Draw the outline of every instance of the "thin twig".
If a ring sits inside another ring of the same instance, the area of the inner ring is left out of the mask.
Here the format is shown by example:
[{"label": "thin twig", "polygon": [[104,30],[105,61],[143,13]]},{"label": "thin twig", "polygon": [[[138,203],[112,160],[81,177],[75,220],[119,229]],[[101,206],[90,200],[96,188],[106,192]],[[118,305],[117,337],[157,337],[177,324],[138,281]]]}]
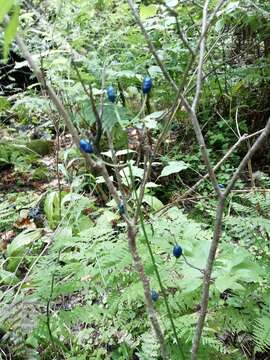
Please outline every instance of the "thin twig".
[{"label": "thin twig", "polygon": [[[148,277],[146,276],[142,262],[137,251],[136,240],[137,230],[136,225],[125,212],[122,216],[128,227],[128,237],[131,254],[137,271],[143,285],[144,292],[146,303],[146,307],[151,324],[154,330],[159,343],[162,357],[164,360],[168,359],[166,352],[164,336],[159,323],[153,304],[151,297],[149,281]],[[27,60],[30,67],[34,72],[40,84],[45,90],[57,109],[72,136],[73,140],[79,149],[80,140],[76,129],[70,117],[63,104],[57,95],[51,85],[46,82],[42,73],[39,67],[35,62],[20,36],[16,35],[16,42],[24,57]],[[95,170],[100,173],[103,177],[110,193],[118,205],[121,206],[121,200],[104,164],[101,159],[94,160],[89,154],[82,152],[83,155],[89,168]]]},{"label": "thin twig", "polygon": [[[218,162],[212,169],[216,172],[220,167],[230,156],[239,145],[243,142],[249,139],[262,133],[263,129],[249,135],[244,134],[241,138],[238,139],[238,140],[228,151]],[[209,177],[209,173],[207,173],[199,180],[188,190],[183,194],[173,201],[173,204],[177,203],[183,200],[192,193]]]},{"label": "thin twig", "polygon": [[194,98],[192,105],[192,109],[194,113],[196,110],[200,97],[201,89],[202,85],[203,67],[205,51],[206,36],[206,32],[207,20],[209,0],[206,0],[204,6],[203,12],[202,27],[201,34],[205,34],[205,35],[201,37],[200,48],[199,65],[198,63],[197,77],[196,90]]},{"label": "thin twig", "polygon": [[270,134],[270,117],[264,129],[256,141],[247,153],[241,162],[231,179],[228,185],[222,195],[219,201],[216,212],[216,216],[214,234],[211,245],[207,261],[203,283],[203,287],[200,305],[200,312],[193,341],[192,350],[192,354],[191,359],[196,360],[202,333],[207,312],[209,297],[209,291],[211,280],[211,276],[212,272],[217,249],[221,236],[223,214],[224,210],[225,202],[240,174],[254,154]]},{"label": "thin twig", "polygon": [[127,1],[135,19],[141,30],[144,36],[149,48],[155,59],[163,74],[163,75],[170,85],[176,90],[178,90],[178,88],[176,84],[165,67],[158,54],[151,39],[148,34],[144,26],[141,21],[140,17],[135,7],[133,0],[127,0]]}]

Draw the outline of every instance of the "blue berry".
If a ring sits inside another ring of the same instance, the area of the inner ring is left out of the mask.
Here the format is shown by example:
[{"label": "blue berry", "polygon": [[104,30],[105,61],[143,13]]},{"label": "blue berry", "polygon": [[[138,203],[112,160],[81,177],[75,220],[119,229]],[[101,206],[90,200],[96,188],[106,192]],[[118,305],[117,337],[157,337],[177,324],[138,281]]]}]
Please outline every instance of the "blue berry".
[{"label": "blue berry", "polygon": [[94,152],[92,141],[91,143],[90,141],[85,139],[81,139],[80,142],[80,149],[82,152],[89,153],[89,154]]},{"label": "blue berry", "polygon": [[181,246],[177,244],[175,246],[174,244],[173,251],[173,256],[177,258],[179,258],[182,254],[183,251]]},{"label": "blue berry", "polygon": [[119,214],[122,215],[125,213],[125,209],[124,205],[123,200],[121,200],[119,206],[118,205]]},{"label": "blue berry", "polygon": [[109,86],[107,89],[107,95],[110,102],[114,103],[116,100],[116,92],[114,88],[112,87],[114,86]]},{"label": "blue berry", "polygon": [[152,301],[156,302],[159,298],[159,294],[154,290],[151,290],[151,297]]},{"label": "blue berry", "polygon": [[146,76],[143,81],[142,88],[142,90],[144,94],[148,94],[150,91],[152,87],[152,79],[148,76]]}]

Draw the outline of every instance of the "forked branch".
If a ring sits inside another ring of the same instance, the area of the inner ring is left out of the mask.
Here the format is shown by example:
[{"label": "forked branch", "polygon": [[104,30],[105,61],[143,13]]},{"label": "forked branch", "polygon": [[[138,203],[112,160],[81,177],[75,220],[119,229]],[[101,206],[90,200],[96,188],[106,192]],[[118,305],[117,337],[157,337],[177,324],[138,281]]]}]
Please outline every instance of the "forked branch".
[{"label": "forked branch", "polygon": [[[129,245],[134,264],[143,286],[144,291],[146,308],[150,322],[154,331],[158,342],[160,346],[161,355],[163,360],[168,360],[163,332],[158,319],[157,314],[154,308],[151,296],[149,280],[145,273],[142,261],[137,250],[136,242],[137,228],[135,222],[125,213],[121,215],[127,225]],[[46,80],[41,70],[34,60],[20,36],[16,35],[16,42],[24,57],[37,78],[41,86],[47,94],[50,99],[55,106],[58,112],[72,136],[74,142],[79,148],[80,140],[79,135],[65,107],[51,85]],[[113,183],[109,176],[107,169],[102,159],[94,160],[89,154],[82,152],[87,164],[88,168],[97,171],[104,179],[110,193],[118,205],[120,207],[121,200]]]}]

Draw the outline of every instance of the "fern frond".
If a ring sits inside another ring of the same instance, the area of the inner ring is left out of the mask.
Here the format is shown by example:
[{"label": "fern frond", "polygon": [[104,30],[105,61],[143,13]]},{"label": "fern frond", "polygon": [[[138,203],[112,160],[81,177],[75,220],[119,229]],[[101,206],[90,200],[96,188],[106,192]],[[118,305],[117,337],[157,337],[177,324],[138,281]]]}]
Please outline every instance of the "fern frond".
[{"label": "fern frond", "polygon": [[262,317],[260,318],[255,320],[255,323],[253,333],[253,338],[256,346],[255,347],[255,351],[258,352],[262,352],[268,350],[270,347],[270,318],[268,317]]}]

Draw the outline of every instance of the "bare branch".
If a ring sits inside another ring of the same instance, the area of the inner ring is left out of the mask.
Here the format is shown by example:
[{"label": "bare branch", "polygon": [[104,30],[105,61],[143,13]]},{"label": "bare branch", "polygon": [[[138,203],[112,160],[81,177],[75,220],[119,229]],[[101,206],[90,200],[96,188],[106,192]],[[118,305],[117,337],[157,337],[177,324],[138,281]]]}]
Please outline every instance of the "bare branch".
[{"label": "bare branch", "polygon": [[177,34],[178,32],[179,37],[183,43],[189,51],[193,57],[195,54],[188,41],[185,35],[180,26],[178,18],[178,13],[165,2],[166,1],[161,0],[162,5],[165,6],[165,7],[171,15],[175,18],[176,24]]},{"label": "bare branch", "polygon": [[[149,281],[144,271],[143,265],[138,253],[136,245],[136,239],[137,229],[135,223],[130,219],[126,213],[121,215],[128,226],[128,237],[131,254],[137,271],[142,282],[145,296],[146,307],[151,324],[155,332],[158,342],[159,342],[162,359],[167,360],[168,358],[166,353],[164,336],[161,328],[152,302]],[[80,138],[71,120],[69,115],[61,101],[50,84],[45,81],[43,74],[25,45],[22,39],[17,34],[16,39],[17,44],[23,55],[34,72],[40,84],[46,91],[49,97],[54,104],[64,121],[64,122],[72,136],[74,142],[79,147]],[[88,167],[95,170],[100,173],[103,177],[110,193],[118,205],[121,205],[121,200],[114,185],[109,176],[107,169],[101,159],[93,160],[89,154],[82,152]]]},{"label": "bare branch", "polygon": [[203,284],[203,288],[200,305],[200,313],[198,321],[196,327],[196,329],[193,341],[192,348],[191,360],[196,360],[202,333],[203,329],[208,306],[209,296],[209,291],[211,280],[211,276],[216,252],[220,238],[221,238],[222,222],[225,199],[221,198],[218,205],[216,213],[215,228],[213,238],[210,249],[207,262],[206,268],[204,274]]},{"label": "bare branch", "polygon": [[216,252],[221,236],[222,220],[225,202],[227,197],[231,191],[233,187],[241,172],[245,167],[254,154],[270,134],[270,118],[269,118],[266,126],[256,141],[244,157],[225,190],[223,195],[219,202],[217,209],[214,234],[207,262],[203,284],[203,289],[200,306],[200,313],[193,342],[192,351],[192,360],[196,360],[202,333],[207,312],[209,297],[209,291],[211,279],[211,275],[215,258]]},{"label": "bare branch", "polygon": [[258,149],[268,136],[270,133],[270,117],[267,122],[266,126],[256,141],[251,147],[241,162],[239,166],[235,172],[224,192],[224,197],[227,197],[230,192],[243,169],[244,169],[248,162],[253,156]]},{"label": "bare branch", "polygon": [[[217,163],[212,169],[216,172],[220,167],[230,156],[239,145],[243,142],[249,139],[262,133],[263,129],[249,135],[244,135],[240,138],[238,140],[229,150]],[[202,183],[209,177],[209,173],[207,173],[199,180],[188,190],[182,195],[176,199],[173,203],[175,203],[179,202],[183,200],[189,195],[195,191],[198,187]]]},{"label": "bare branch", "polygon": [[[207,0],[204,5],[203,13],[202,26],[201,32],[202,36],[201,37],[200,48],[200,52],[198,68],[197,73],[197,82],[195,96],[192,105],[192,109],[195,113],[200,97],[201,87],[202,85],[203,67],[205,51],[206,36],[207,32],[206,33],[207,19],[209,1],[211,0]],[[205,34],[204,36],[202,35]]]},{"label": "bare branch", "polygon": [[135,19],[141,30],[144,36],[150,50],[161,70],[164,76],[164,77],[168,82],[174,89],[174,90],[178,90],[178,88],[176,84],[165,67],[163,63],[159,57],[153,43],[140,19],[140,17],[135,7],[133,0],[127,0],[128,3]]},{"label": "bare branch", "polygon": [[135,267],[140,277],[140,279],[143,284],[144,293],[146,305],[148,310],[148,315],[154,331],[160,345],[161,355],[163,360],[167,360],[168,358],[166,350],[165,342],[162,330],[161,329],[159,323],[157,319],[156,312],[153,306],[153,302],[151,298],[151,291],[149,281],[144,271],[143,265],[137,249],[136,240],[136,229],[135,225],[128,227],[128,235],[130,251],[132,255]]},{"label": "bare branch", "polygon": [[89,98],[92,109],[93,112],[96,119],[96,135],[94,143],[96,152],[99,154],[100,152],[99,144],[102,134],[102,125],[100,115],[97,109],[93,93],[91,83],[89,86],[89,92],[83,80],[76,64],[74,60],[72,60],[72,63],[74,67],[79,80],[83,88],[85,93],[88,97]]},{"label": "bare branch", "polygon": [[221,192],[219,187],[218,184],[215,173],[211,164],[210,160],[206,146],[202,132],[197,117],[196,113],[193,110],[183,97],[182,96],[182,100],[185,107],[190,116],[191,121],[196,135],[197,141],[200,146],[200,150],[202,155],[202,157],[207,168],[208,173],[215,191],[219,198],[221,198]]}]

